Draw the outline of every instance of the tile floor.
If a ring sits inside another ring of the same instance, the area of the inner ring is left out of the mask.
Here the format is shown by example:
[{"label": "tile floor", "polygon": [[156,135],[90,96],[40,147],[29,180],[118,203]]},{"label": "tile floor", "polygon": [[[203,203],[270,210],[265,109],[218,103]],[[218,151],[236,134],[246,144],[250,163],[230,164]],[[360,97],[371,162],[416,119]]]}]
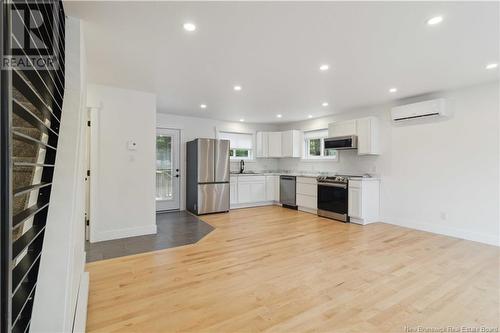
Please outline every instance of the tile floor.
[{"label": "tile floor", "polygon": [[93,243],[86,242],[86,246],[87,262],[91,262],[147,252],[185,245],[195,243],[213,230],[213,227],[194,216],[184,211],[176,212],[158,213],[156,217],[157,225],[157,234],[153,235],[147,235]]}]

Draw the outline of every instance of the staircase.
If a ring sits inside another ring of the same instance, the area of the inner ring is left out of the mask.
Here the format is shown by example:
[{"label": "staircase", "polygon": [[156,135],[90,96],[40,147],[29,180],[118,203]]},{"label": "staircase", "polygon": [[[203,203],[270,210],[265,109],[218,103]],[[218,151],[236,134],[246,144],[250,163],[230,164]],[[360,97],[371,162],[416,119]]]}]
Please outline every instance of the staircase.
[{"label": "staircase", "polygon": [[60,1],[54,1],[43,4],[32,3],[23,1],[13,2],[2,1],[2,28],[4,32],[2,47],[9,54],[16,54],[14,50],[21,51],[21,55],[29,59],[29,51],[22,47],[22,30],[19,36],[19,27],[12,27],[12,16],[18,15],[22,19],[27,17],[19,14],[19,8],[24,12],[32,10],[43,13],[43,21],[55,13],[58,20],[46,25],[41,25],[41,32],[35,37],[40,39],[46,44],[53,45],[57,52],[57,59],[62,66],[51,68],[46,67],[22,68],[13,67],[2,70],[1,98],[2,102],[1,137],[1,188],[2,192],[0,233],[1,259],[1,332],[25,332],[29,330],[39,268],[54,170],[64,89],[64,13]]}]

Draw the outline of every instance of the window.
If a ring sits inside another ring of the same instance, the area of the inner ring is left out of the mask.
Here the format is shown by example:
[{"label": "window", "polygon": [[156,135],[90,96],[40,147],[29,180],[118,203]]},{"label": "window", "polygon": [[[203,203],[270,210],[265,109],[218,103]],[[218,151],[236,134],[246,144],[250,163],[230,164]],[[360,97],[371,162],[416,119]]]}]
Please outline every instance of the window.
[{"label": "window", "polygon": [[247,133],[242,133],[226,132],[220,131],[218,137],[220,139],[230,140],[230,159],[235,159],[239,160],[244,159],[253,159],[253,134]]},{"label": "window", "polygon": [[319,159],[338,160],[338,151],[331,149],[324,149],[324,139],[328,137],[328,129],[320,129],[322,130],[304,131],[304,145],[305,149],[304,156],[305,159]]}]

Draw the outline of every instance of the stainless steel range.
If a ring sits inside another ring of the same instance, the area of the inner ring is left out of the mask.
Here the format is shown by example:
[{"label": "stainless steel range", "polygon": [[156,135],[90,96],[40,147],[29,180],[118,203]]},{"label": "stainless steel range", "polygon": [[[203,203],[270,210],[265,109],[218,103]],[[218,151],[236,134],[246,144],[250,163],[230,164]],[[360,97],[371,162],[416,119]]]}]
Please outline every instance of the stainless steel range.
[{"label": "stainless steel range", "polygon": [[339,175],[338,176],[324,177],[317,177],[317,190],[318,194],[317,199],[317,215],[345,222],[349,222],[348,209],[348,177]]}]

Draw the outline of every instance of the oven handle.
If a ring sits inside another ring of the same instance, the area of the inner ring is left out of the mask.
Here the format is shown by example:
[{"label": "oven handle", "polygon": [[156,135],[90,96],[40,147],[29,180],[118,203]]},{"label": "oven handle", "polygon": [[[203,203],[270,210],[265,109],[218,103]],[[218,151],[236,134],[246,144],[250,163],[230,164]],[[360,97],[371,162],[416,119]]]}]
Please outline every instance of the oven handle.
[{"label": "oven handle", "polygon": [[334,187],[338,188],[347,189],[347,185],[343,184],[327,183],[318,183],[318,186],[320,186]]}]

